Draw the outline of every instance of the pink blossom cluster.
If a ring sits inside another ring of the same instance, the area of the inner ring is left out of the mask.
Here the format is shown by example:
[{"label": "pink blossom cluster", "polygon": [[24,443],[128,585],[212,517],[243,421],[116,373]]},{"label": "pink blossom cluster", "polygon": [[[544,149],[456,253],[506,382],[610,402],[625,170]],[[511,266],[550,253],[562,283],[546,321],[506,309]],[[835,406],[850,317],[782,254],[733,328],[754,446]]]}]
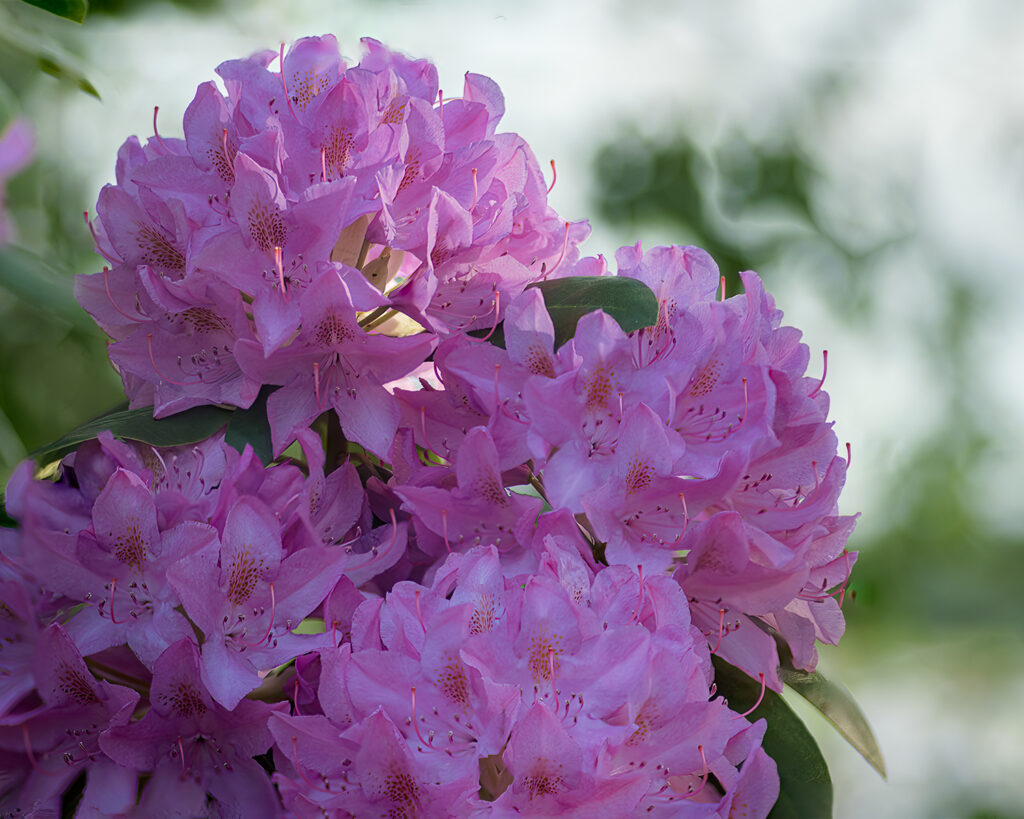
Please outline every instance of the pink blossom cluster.
[{"label": "pink blossom cluster", "polygon": [[[133,407],[154,405],[157,417],[209,402],[249,407],[263,384],[283,385],[272,402],[274,442],[278,451],[326,408],[335,407],[349,437],[384,456],[397,424],[382,385],[426,360],[438,336],[496,324],[507,302],[527,285],[573,262],[588,226],[563,222],[547,204],[547,187],[530,147],[516,134],[495,132],[505,106],[499,87],[487,77],[467,73],[462,98],[444,99],[433,64],[389,52],[377,41],[365,39],[366,54],[358,65],[347,67],[333,35],[301,39],[280,56],[280,71],[271,71],[274,51],[226,62],[217,69],[227,91],[226,98],[211,81],[200,86],[184,117],[184,140],[156,135],[143,146],[133,137],[119,151],[115,184],[102,189],[91,228],[110,269],[78,280],[77,298],[113,340],[109,349]],[[397,309],[421,332],[402,338],[365,332],[376,321],[386,321]],[[359,326],[352,314],[373,317]]]},{"label": "pink blossom cluster", "polygon": [[[204,84],[185,117],[185,139],[129,140],[118,158],[118,184],[104,189],[93,229],[111,268],[79,280],[79,299],[114,340],[109,349],[133,404],[166,415],[201,404],[252,405],[261,386],[275,386],[266,404],[275,460],[267,465],[216,436],[199,444],[163,449],[101,435],[61,461],[56,481],[34,479],[32,464],[20,466],[8,488],[5,507],[19,527],[0,530],[0,752],[11,778],[0,784],[0,808],[42,815],[85,775],[78,816],[767,816],[780,791],[776,764],[761,747],[767,722],[734,710],[715,689],[714,653],[769,689],[781,690],[779,645],[797,668],[814,669],[817,642],[837,643],[845,627],[840,604],[856,555],[844,549],[856,518],[837,514],[848,459],[838,456],[823,379],[806,375],[809,352],[752,272],[743,274],[744,294],[725,299],[715,263],[699,248],[622,248],[613,274],[602,257],[580,259],[574,246],[586,231],[551,212],[537,163],[520,137],[494,133],[504,103],[491,80],[468,74],[462,99],[440,99],[435,70],[368,42],[363,62],[346,68],[331,37],[299,40],[272,71],[273,53],[221,65],[227,96]],[[605,281],[635,279],[654,294],[649,326],[628,333],[602,309],[584,314],[558,346],[545,280]]]}]

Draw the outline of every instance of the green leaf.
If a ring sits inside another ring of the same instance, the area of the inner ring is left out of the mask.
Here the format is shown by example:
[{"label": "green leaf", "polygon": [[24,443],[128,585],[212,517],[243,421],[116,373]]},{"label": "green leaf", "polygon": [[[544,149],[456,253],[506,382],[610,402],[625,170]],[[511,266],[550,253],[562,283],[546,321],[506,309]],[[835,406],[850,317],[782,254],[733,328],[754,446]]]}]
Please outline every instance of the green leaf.
[{"label": "green leaf", "polygon": [[88,9],[88,3],[84,0],[22,0],[30,5],[43,9],[55,15],[80,23],[84,22]]},{"label": "green leaf", "polygon": [[530,286],[540,289],[544,297],[545,305],[554,325],[556,349],[574,336],[578,320],[594,310],[601,309],[612,317],[626,333],[655,324],[658,318],[658,302],[653,292],[641,281],[627,277],[609,276],[592,277],[571,277],[539,282]]},{"label": "green leaf", "polygon": [[273,460],[273,450],[270,427],[266,409],[267,399],[277,387],[263,386],[257,398],[249,409],[234,411],[228,424],[225,441],[241,453],[247,443],[251,445],[256,455],[265,466]]},{"label": "green leaf", "polygon": [[61,274],[36,254],[11,244],[0,249],[0,287],[28,303],[59,317],[70,325],[93,335],[100,333],[92,318],[77,304],[72,291],[72,279],[70,274]]},{"label": "green leaf", "polygon": [[77,448],[80,444],[93,439],[102,431],[109,430],[118,438],[138,441],[161,447],[166,447],[196,443],[209,437],[228,424],[233,414],[231,410],[209,406],[203,406],[190,409],[162,419],[153,419],[151,407],[132,410],[119,410],[108,413],[80,426],[56,441],[29,454],[42,466],[57,460]]},{"label": "green leaf", "polygon": [[803,697],[823,714],[837,730],[865,759],[883,778],[887,778],[885,763],[876,739],[866,718],[850,692],[841,683],[829,680],[819,672],[809,672],[789,667],[784,663],[780,673],[783,682]]},{"label": "green leaf", "polygon": [[[780,782],[780,795],[770,814],[770,819],[803,819],[807,817],[828,817],[832,815],[833,796],[832,785],[827,765],[813,738],[799,718],[776,692],[766,689],[761,704],[746,718],[752,722],[765,717],[767,721],[767,729],[763,742],[764,751],[777,763]],[[726,698],[732,710],[741,713],[753,706],[761,692],[761,685],[716,655],[712,655],[717,693]]]}]

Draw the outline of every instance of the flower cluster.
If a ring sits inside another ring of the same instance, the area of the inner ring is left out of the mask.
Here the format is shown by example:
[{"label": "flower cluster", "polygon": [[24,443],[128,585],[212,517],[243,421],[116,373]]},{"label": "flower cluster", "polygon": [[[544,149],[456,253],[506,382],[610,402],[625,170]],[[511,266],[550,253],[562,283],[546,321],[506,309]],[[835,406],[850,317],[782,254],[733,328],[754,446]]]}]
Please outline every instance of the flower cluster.
[{"label": "flower cluster", "polygon": [[[218,435],[198,443],[162,449],[104,433],[62,460],[56,481],[34,479],[31,463],[18,468],[5,503],[18,528],[0,530],[0,754],[10,775],[0,786],[2,809],[55,810],[74,782],[84,780],[78,815],[411,816],[555,815],[766,816],[780,792],[775,763],[761,747],[766,721],[734,710],[715,688],[714,653],[769,689],[781,690],[779,646],[797,668],[814,669],[817,642],[837,643],[845,627],[840,604],[855,556],[844,548],[856,519],[836,512],[848,460],[838,456],[822,379],[807,376],[808,352],[752,272],[743,274],[744,294],[725,299],[715,263],[699,248],[622,248],[613,274],[602,257],[579,259],[575,246],[587,229],[554,215],[535,159],[519,136],[495,133],[503,98],[490,79],[468,74],[462,99],[442,98],[432,65],[393,54],[371,40],[362,63],[346,68],[330,36],[299,41],[289,52],[222,64],[226,94],[204,84],[184,117],[185,139],[128,140],[119,157],[117,185],[104,188],[92,228],[110,268],[78,281],[79,299],[114,340],[109,349],[132,402],[163,416],[205,403],[249,407],[269,384],[266,418],[275,460],[267,464]],[[553,277],[568,286],[625,281],[648,297],[652,312],[629,333],[604,309],[566,319],[551,300]]]},{"label": "flower cluster", "polygon": [[[529,284],[570,265],[588,228],[563,222],[547,205],[547,186],[529,146],[516,134],[495,132],[505,106],[499,88],[486,77],[467,73],[462,98],[446,100],[438,88],[437,70],[425,60],[412,61],[367,38],[365,59],[347,68],[332,36],[302,39],[280,56],[280,72],[272,72],[273,51],[224,63],[217,69],[228,91],[226,98],[212,82],[201,85],[184,118],[184,139],[128,140],[119,153],[116,184],[103,188],[91,228],[110,269],[78,281],[78,299],[113,340],[109,350],[133,406],[154,406],[157,417],[207,402],[249,407],[263,384],[282,385],[270,406],[275,447],[278,452],[325,409],[335,408],[349,437],[383,456],[398,425],[382,386],[426,360],[437,337],[498,323],[507,302]],[[405,316],[405,337],[366,332],[398,315]],[[357,324],[355,313],[374,318]]]}]

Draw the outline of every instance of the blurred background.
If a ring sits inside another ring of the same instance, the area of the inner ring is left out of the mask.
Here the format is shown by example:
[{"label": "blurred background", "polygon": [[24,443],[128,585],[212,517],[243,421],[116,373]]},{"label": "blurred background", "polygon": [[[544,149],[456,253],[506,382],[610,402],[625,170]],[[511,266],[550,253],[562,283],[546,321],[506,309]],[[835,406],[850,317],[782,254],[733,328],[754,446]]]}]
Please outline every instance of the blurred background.
[{"label": "blurred background", "polygon": [[812,349],[811,372],[820,372],[821,350],[830,353],[827,381],[840,441],[852,442],[852,468],[840,511],[864,513],[850,546],[860,550],[843,645],[822,651],[821,669],[850,687],[875,728],[890,770],[886,783],[809,708],[793,702],[819,740],[836,780],[836,817],[1024,817],[1024,455],[1024,313],[1015,283],[1024,263],[1024,5],[1014,0],[843,0],[814,4],[785,0],[591,0],[586,3],[362,0],[94,0],[82,26],[12,0],[0,0],[0,130],[20,115],[35,129],[35,159],[7,180],[7,208],[15,232],[0,269],[0,481],[30,451],[122,400],[120,384],[106,360],[104,338],[70,296],[70,275],[100,269],[82,215],[112,176],[117,148],[128,135],[150,136],[155,105],[162,134],[179,136],[186,105],[218,63],[306,35],[333,32],[354,62],[364,34],[437,64],[446,97],[459,95],[465,70],[493,76],[507,96],[504,128],[528,139],[543,167],[553,158],[559,171],[551,202],[567,219],[590,217],[594,230],[583,251],[610,257],[621,244],[698,244],[711,252],[735,289],[738,270],[756,269]]}]

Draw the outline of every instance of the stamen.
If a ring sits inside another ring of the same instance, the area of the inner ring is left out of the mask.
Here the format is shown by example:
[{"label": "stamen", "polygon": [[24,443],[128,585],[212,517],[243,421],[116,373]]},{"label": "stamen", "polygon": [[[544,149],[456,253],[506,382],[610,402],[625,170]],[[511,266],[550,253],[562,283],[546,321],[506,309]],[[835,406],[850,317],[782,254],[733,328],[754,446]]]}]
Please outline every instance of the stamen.
[{"label": "stamen", "polygon": [[702,779],[700,787],[695,791],[688,793],[684,798],[692,798],[701,792],[707,783],[709,775],[709,770],[704,751],[703,745],[698,745],[698,749],[702,760],[703,768]]},{"label": "stamen", "polygon": [[134,323],[137,323],[145,319],[141,317],[137,318],[132,316],[124,312],[117,304],[113,298],[109,286],[109,267],[104,266],[102,271],[103,273],[105,290],[108,297],[108,299],[117,312]]},{"label": "stamen", "polygon": [[117,578],[115,577],[111,580],[110,603],[109,611],[112,624],[119,625],[129,622],[131,618],[129,617],[124,620],[120,621],[117,620],[114,613],[114,598],[116,591],[116,586]]},{"label": "stamen", "polygon": [[299,680],[297,676],[294,683],[293,700],[293,715],[297,716],[301,716],[299,708],[298,696],[299,692]]},{"label": "stamen", "polygon": [[101,245],[94,227],[89,217],[89,211],[83,211],[84,220],[92,236],[98,252],[108,261],[112,264],[117,265],[121,263],[120,259],[110,256]]},{"label": "stamen", "polygon": [[335,793],[329,789],[329,781],[323,776],[324,787],[320,787],[315,784],[307,777],[298,760],[297,745],[297,736],[291,736],[293,752],[291,761],[296,770],[304,782],[311,788],[322,793],[331,794]]},{"label": "stamen", "polygon": [[182,769],[180,780],[183,782],[187,775],[187,771],[185,759],[185,754],[184,754],[182,737],[178,736],[177,742]]},{"label": "stamen", "polygon": [[416,711],[416,687],[411,685],[412,721],[416,735],[423,744],[429,748],[433,748],[432,741],[428,741],[424,739],[420,731]]},{"label": "stamen", "polygon": [[547,271],[541,278],[545,279],[550,276],[560,265],[565,255],[571,223],[567,221],[564,224],[564,230],[563,243],[559,257],[554,266]]},{"label": "stamen", "polygon": [[152,366],[160,379],[168,383],[178,386],[194,386],[202,383],[202,379],[197,379],[196,381],[188,382],[177,381],[168,377],[161,372],[155,361],[153,350],[153,338],[152,333],[147,334],[148,350]]},{"label": "stamen", "polygon": [[478,200],[478,182],[477,177],[478,171],[476,167],[471,169],[472,174],[473,196],[472,204],[470,209],[471,213],[476,207]]},{"label": "stamen", "polygon": [[550,676],[552,684],[552,694],[556,712],[557,714],[558,706],[558,692],[556,680],[555,652],[554,648],[549,648],[547,652]]},{"label": "stamen", "polygon": [[677,543],[684,535],[688,528],[689,515],[684,493],[680,490],[679,496],[683,506],[684,522],[683,528],[674,542]]},{"label": "stamen", "polygon": [[726,278],[723,274],[720,278],[721,297],[720,301],[724,302],[726,298]]},{"label": "stamen", "polygon": [[285,302],[288,302],[288,297],[283,268],[283,250],[281,246],[276,246],[273,248],[274,254],[274,259],[279,279],[282,294]]},{"label": "stamen", "polygon": [[233,175],[234,171],[234,167],[232,158],[228,149],[228,141],[227,128],[222,128],[222,144],[225,160]]},{"label": "stamen", "polygon": [[159,144],[165,151],[170,152],[160,135],[157,126],[157,117],[159,109],[159,106],[154,106],[153,117],[153,126],[154,134]]},{"label": "stamen", "polygon": [[418,620],[425,633],[427,630],[422,615],[420,596],[421,598],[421,592],[418,588],[414,593],[414,598]]},{"label": "stamen", "polygon": [[441,513],[442,519],[444,543],[449,554],[451,553],[451,549],[448,536],[447,513],[447,509],[442,509]]},{"label": "stamen", "polygon": [[22,732],[25,751],[32,768],[39,773],[51,777],[57,777],[63,774],[58,771],[48,771],[40,766],[33,753],[27,722],[22,723]]},{"label": "stamen", "polygon": [[723,608],[718,608],[719,618],[718,640],[715,646],[711,651],[712,654],[718,653],[725,631],[724,616],[727,610]]},{"label": "stamen", "polygon": [[494,312],[494,320],[491,328],[487,335],[480,340],[485,342],[489,340],[495,331],[499,322],[500,306],[500,291],[495,290],[494,299],[492,303],[492,308]]},{"label": "stamen", "polygon": [[637,566],[639,578],[639,594],[637,606],[632,615],[628,623],[631,624],[635,622],[639,622],[640,613],[644,603],[644,583],[643,568],[642,564],[638,564]]},{"label": "stamen", "polygon": [[323,410],[323,404],[320,392],[320,366],[318,362],[313,362],[314,384],[314,388],[317,407],[319,410]]},{"label": "stamen", "polygon": [[272,632],[275,615],[276,605],[276,596],[273,582],[269,582],[269,586],[271,602],[271,607],[270,614],[266,631],[262,637],[254,643],[250,643],[243,640],[239,641],[245,648],[254,648],[259,646],[268,641]]},{"label": "stamen", "polygon": [[326,161],[326,149],[321,147],[321,159],[322,181],[325,182],[327,181]]},{"label": "stamen", "polygon": [[826,348],[823,352],[823,372],[820,381],[813,391],[809,395],[808,397],[813,398],[821,389],[826,379],[828,362],[828,351]]},{"label": "stamen", "polygon": [[520,418],[516,415],[509,411],[506,405],[507,401],[500,400],[498,387],[500,368],[501,364],[495,364],[495,372],[493,384],[494,392],[493,399],[500,413],[511,420],[520,424],[527,425],[528,421]]},{"label": "stamen", "polygon": [[282,42],[280,46],[279,56],[280,64],[280,74],[286,100],[289,109],[292,115],[296,119],[298,119],[292,104],[291,96],[288,91],[284,65],[284,43]]},{"label": "stamen", "polygon": [[557,178],[557,173],[556,169],[555,160],[551,158],[550,164],[552,171],[552,180],[547,190],[547,193],[550,194],[552,190],[555,185]]},{"label": "stamen", "polygon": [[745,718],[756,710],[761,703],[765,694],[766,688],[766,680],[765,675],[762,671],[758,674],[761,684],[761,690],[756,702],[748,710],[741,714],[736,715],[732,718],[735,719]]},{"label": "stamen", "polygon": [[443,110],[444,102],[443,91],[439,87],[438,92],[438,102],[439,114],[443,128]]},{"label": "stamen", "polygon": [[852,454],[850,441],[846,443],[847,457],[847,468],[848,470],[852,461]]}]

